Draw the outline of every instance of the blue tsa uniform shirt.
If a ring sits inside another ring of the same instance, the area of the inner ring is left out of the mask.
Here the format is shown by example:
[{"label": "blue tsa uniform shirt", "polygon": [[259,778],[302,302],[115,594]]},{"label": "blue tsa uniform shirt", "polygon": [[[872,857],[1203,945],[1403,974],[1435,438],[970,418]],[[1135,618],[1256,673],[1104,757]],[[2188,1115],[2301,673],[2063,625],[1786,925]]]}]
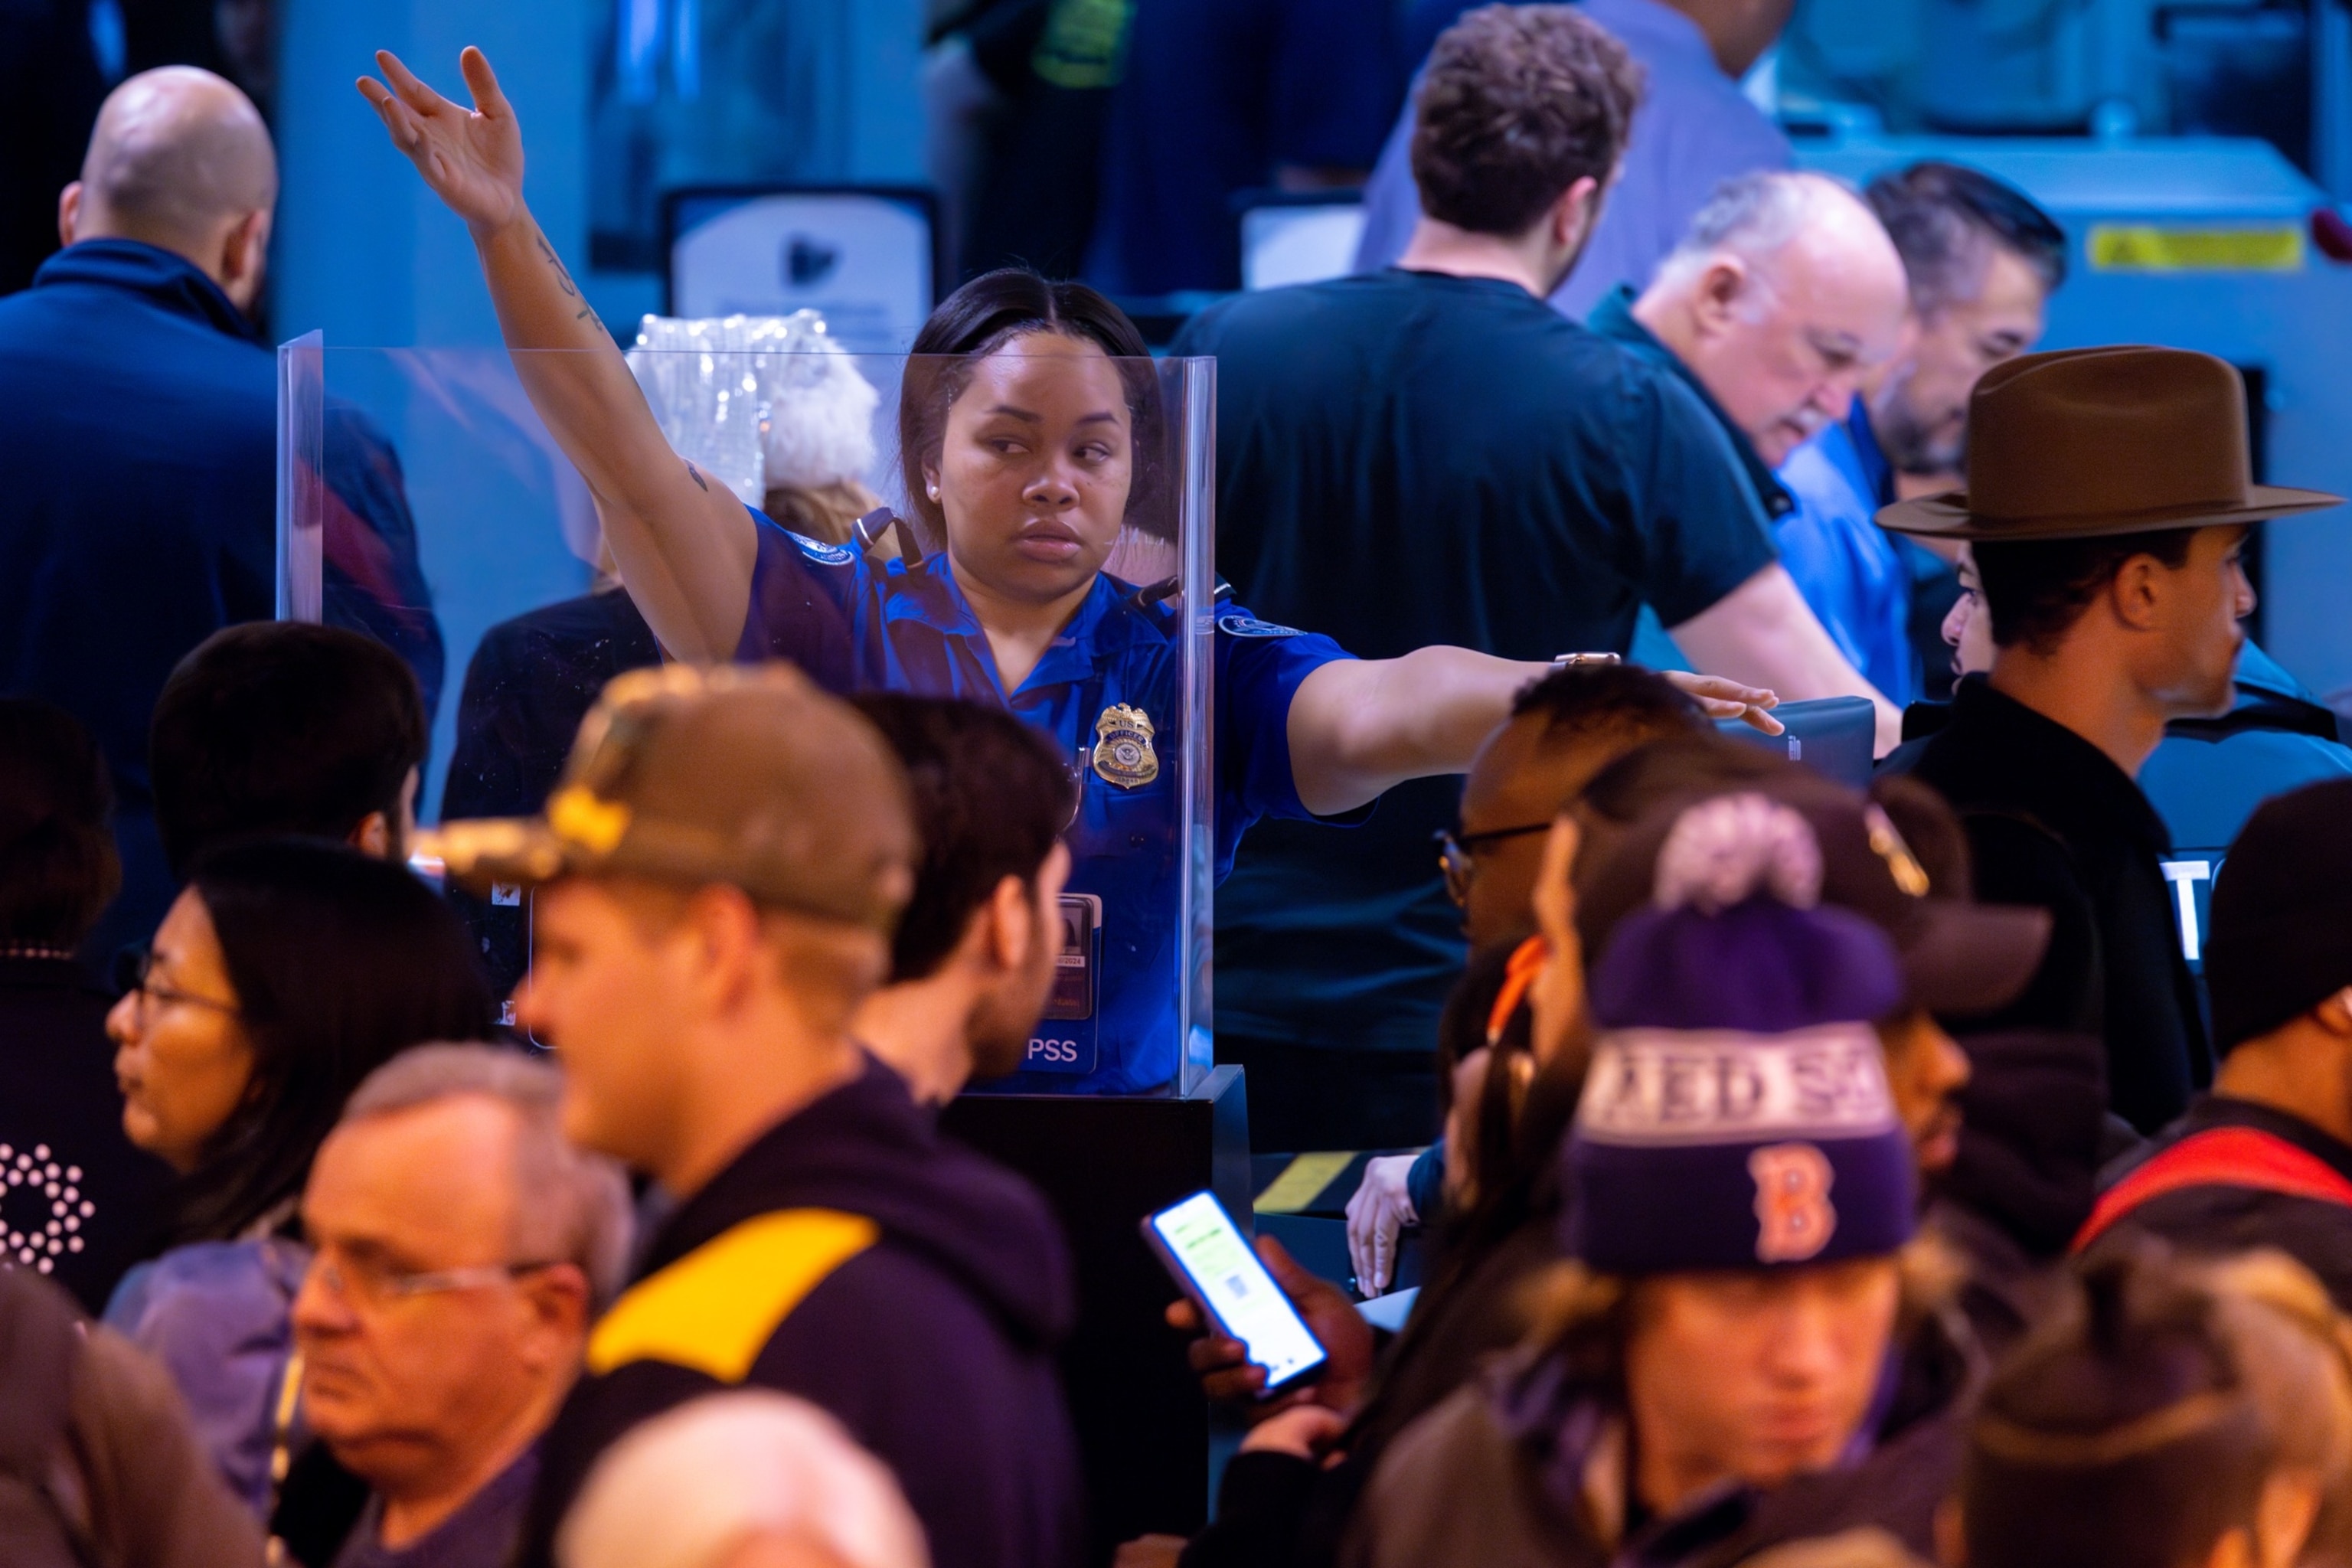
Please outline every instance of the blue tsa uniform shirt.
[{"label": "blue tsa uniform shirt", "polygon": [[[1062,746],[1080,784],[1077,813],[1065,836],[1074,862],[1064,909],[1067,949],[1054,1004],[1032,1040],[1024,1075],[1060,1074],[1051,1088],[1072,1092],[1133,1092],[1159,1089],[1174,1078],[1179,1058],[1181,781],[1175,762],[1182,689],[1181,614],[1173,605],[1139,605],[1132,585],[1102,574],[1065,631],[1015,690],[1004,690],[988,640],[941,552],[910,568],[898,560],[878,565],[855,552],[797,535],[757,513],[758,552],[739,660],[790,659],[835,693],[883,689],[1001,703]],[[1312,819],[1296,793],[1286,727],[1293,695],[1309,672],[1347,654],[1329,639],[1259,621],[1239,607],[1223,606],[1215,618],[1213,870],[1222,879],[1247,826],[1264,816]]]}]

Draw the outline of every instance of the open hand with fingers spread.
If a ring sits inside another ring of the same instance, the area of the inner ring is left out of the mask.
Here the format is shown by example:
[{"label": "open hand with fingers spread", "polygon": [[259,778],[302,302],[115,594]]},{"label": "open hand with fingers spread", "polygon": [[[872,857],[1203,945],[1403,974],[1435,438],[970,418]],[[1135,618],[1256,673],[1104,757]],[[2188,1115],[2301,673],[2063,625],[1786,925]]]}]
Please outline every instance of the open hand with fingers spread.
[{"label": "open hand with fingers spread", "polygon": [[374,56],[384,80],[362,76],[357,87],[382,118],[395,145],[413,162],[428,184],[478,236],[502,227],[522,215],[523,153],[519,123],[483,52],[470,45],[460,54],[460,68],[476,107],[466,110],[426,85],[387,50]]}]

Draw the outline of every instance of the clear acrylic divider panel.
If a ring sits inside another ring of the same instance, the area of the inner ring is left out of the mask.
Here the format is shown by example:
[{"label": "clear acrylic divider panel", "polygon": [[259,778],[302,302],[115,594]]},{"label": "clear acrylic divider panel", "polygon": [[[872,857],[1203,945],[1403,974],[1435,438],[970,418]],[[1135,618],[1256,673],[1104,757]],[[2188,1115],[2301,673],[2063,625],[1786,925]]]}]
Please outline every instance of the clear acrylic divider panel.
[{"label": "clear acrylic divider panel", "polygon": [[[1102,579],[1012,704],[1062,752],[1077,784],[1078,807],[1066,833],[1075,864],[1061,911],[1068,945],[1024,1069],[989,1088],[1023,1093],[1186,1093],[1211,1070],[1209,994],[1213,860],[1213,363],[1004,353],[982,362],[841,353],[799,318],[647,323],[631,366],[677,456],[770,517],[754,580],[745,651],[789,655],[836,692],[879,688],[1003,700],[961,584],[1032,596],[1099,556]],[[407,658],[432,706],[432,742],[418,805],[421,823],[536,813],[557,779],[581,719],[611,677],[663,657],[605,542],[588,488],[536,415],[504,350],[339,348],[312,335],[280,348],[279,613],[374,635]],[[530,893],[503,887],[480,899],[451,888],[498,985],[517,984],[530,960]],[[1066,521],[1077,547],[1024,546],[1014,538],[1033,517]],[[853,521],[877,506],[899,519],[868,544]],[[901,474],[901,415],[917,447],[915,500]]]}]

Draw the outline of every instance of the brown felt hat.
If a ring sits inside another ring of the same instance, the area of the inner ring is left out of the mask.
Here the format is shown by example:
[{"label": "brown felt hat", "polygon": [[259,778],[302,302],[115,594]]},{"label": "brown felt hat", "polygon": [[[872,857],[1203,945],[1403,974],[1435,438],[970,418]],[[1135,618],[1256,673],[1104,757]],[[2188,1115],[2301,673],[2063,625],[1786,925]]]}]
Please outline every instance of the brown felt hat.
[{"label": "brown felt hat", "polygon": [[1965,490],[1896,503],[1877,512],[1877,521],[1894,532],[1969,540],[2052,540],[2248,522],[2339,504],[2345,498],[2322,491],[2252,483],[2243,383],[2233,366],[2210,354],[2161,347],[2122,345],[2027,354],[1986,372],[1969,401]]},{"label": "brown felt hat", "polygon": [[825,694],[789,664],[705,668],[677,665],[627,672],[608,684],[583,722],[565,770],[541,817],[455,822],[418,836],[417,854],[443,860],[448,878],[479,892],[498,884],[533,885],[580,872],[633,876],[688,886],[720,883],[737,886],[762,904],[888,931],[911,893],[918,842],[902,769],[882,735],[850,706]]}]

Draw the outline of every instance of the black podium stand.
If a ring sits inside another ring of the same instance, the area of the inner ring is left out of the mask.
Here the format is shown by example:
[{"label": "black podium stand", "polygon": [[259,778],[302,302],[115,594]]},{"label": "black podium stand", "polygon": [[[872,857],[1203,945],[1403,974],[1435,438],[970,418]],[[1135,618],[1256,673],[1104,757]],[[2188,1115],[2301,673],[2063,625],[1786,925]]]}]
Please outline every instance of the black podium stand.
[{"label": "black podium stand", "polygon": [[1080,1309],[1077,1328],[1063,1356],[1063,1373],[1086,1468],[1095,1563],[1107,1563],[1116,1543],[1150,1532],[1192,1535],[1206,1521],[1209,1501],[1209,1407],[1185,1361],[1184,1345],[1161,1315],[1177,1289],[1141,1239],[1139,1226],[1145,1215],[1208,1186],[1245,1226],[1251,1199],[1245,1090],[1239,1067],[1221,1065],[1188,1096],[1104,1097],[966,1094],[945,1109],[942,1129],[1027,1177],[1049,1200],[1064,1226],[1076,1261]]}]

